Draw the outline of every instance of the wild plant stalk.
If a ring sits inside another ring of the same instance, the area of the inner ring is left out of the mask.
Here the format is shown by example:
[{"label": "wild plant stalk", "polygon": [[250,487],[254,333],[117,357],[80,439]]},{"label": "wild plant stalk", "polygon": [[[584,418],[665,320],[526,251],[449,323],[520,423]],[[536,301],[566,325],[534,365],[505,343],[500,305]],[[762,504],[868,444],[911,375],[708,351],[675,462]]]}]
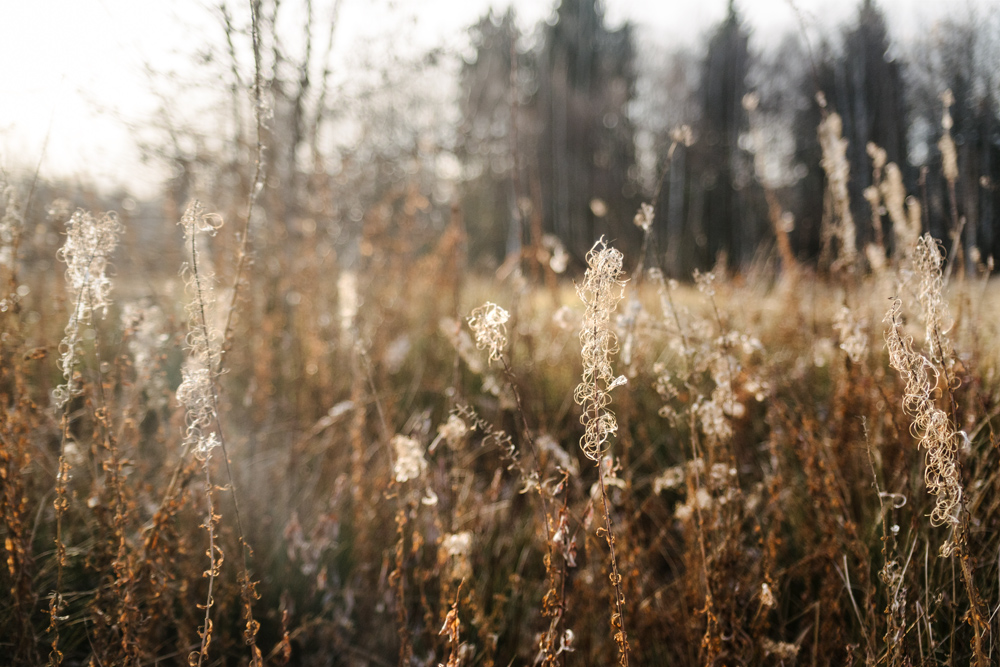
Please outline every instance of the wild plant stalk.
[{"label": "wild plant stalk", "polygon": [[57,466],[54,507],[56,519],[56,587],[50,598],[48,631],[52,636],[49,664],[55,667],[62,663],[63,654],[59,649],[59,626],[63,604],[63,578],[66,561],[66,549],[63,537],[63,518],[69,507],[67,483],[72,469],[65,454],[70,438],[70,407],[73,398],[81,392],[76,374],[81,336],[80,326],[92,322],[94,310],[101,309],[105,311],[110,304],[111,281],[107,274],[109,260],[116,247],[122,227],[114,213],[108,213],[97,219],[91,214],[78,209],[67,223],[67,237],[56,258],[66,263],[66,285],[73,307],[60,347],[59,365],[65,382],[53,391],[53,405],[62,410],[60,448]]},{"label": "wild plant stalk", "polygon": [[[201,648],[198,655],[198,665],[202,664],[211,640],[211,623],[212,589],[222,556],[222,551],[215,543],[214,526],[218,518],[214,510],[210,469],[211,452],[217,446],[221,448],[228,475],[242,557],[242,570],[240,574],[241,593],[245,623],[244,637],[251,650],[251,665],[261,665],[262,655],[256,645],[256,635],[259,625],[253,618],[252,605],[256,595],[247,564],[248,545],[245,538],[234,481],[219,415],[219,403],[216,382],[221,364],[221,350],[216,342],[217,334],[209,324],[207,313],[209,304],[214,303],[210,276],[199,268],[198,238],[200,234],[215,235],[223,221],[216,215],[206,214],[201,204],[195,200],[188,206],[181,223],[190,246],[191,264],[186,271],[188,288],[193,299],[188,305],[189,329],[187,340],[189,351],[188,365],[183,370],[183,380],[177,391],[178,402],[186,407],[185,449],[194,448],[196,457],[203,463],[207,487],[208,518],[204,525],[209,534],[209,548],[210,568],[205,572],[209,580],[209,594],[205,605],[206,615]],[[220,560],[216,562],[216,552]]]},{"label": "wild plant stalk", "polygon": [[[19,309],[7,307],[6,297],[0,307],[0,385],[7,394],[2,399],[3,408],[0,412],[0,484],[0,531],[6,535],[2,548],[6,553],[6,591],[12,603],[11,625],[12,647],[7,656],[16,664],[39,664],[32,618],[37,599],[32,588],[33,571],[30,533],[28,480],[22,473],[30,464],[29,435],[37,430],[38,407],[30,399],[30,391],[26,384],[26,362],[34,358],[31,354],[24,355],[23,321]],[[24,226],[26,206],[21,206],[18,190],[12,186],[7,186],[0,173],[0,195],[5,206],[0,220],[0,289],[9,288],[9,295],[17,295],[18,279],[18,245]]]},{"label": "wild plant stalk", "polygon": [[210,463],[211,451],[216,444],[211,434],[204,444],[200,446],[196,456],[201,462],[205,478],[206,490],[207,516],[202,526],[206,531],[208,536],[209,544],[206,554],[209,558],[209,568],[202,573],[208,580],[206,602],[198,607],[204,609],[204,618],[202,627],[199,631],[201,642],[197,655],[189,656],[188,664],[193,664],[196,656],[197,666],[201,667],[207,655],[212,640],[213,624],[211,617],[211,610],[214,605],[214,587],[215,579],[219,574],[224,558],[224,552],[216,543],[216,526],[221,518],[214,510],[213,486],[210,470]]},{"label": "wild plant stalk", "polygon": [[254,175],[248,196],[232,292],[222,336],[223,346],[218,369],[221,373],[223,358],[231,344],[233,320],[243,279],[243,273],[249,257],[250,226],[257,198],[263,188],[265,175],[264,168],[264,124],[263,117],[266,111],[262,90],[261,52],[261,42],[259,20],[259,15],[261,0],[249,0],[251,11],[251,34],[254,59],[254,113],[256,134]]},{"label": "wild plant stalk", "polygon": [[561,652],[555,642],[562,637],[562,646],[566,642],[558,628],[562,622],[565,604],[564,589],[566,573],[555,568],[554,531],[545,492],[542,483],[541,459],[514,374],[503,350],[507,347],[506,326],[509,316],[507,311],[493,303],[488,302],[472,311],[467,321],[475,335],[477,348],[488,349],[488,361],[500,360],[507,384],[513,395],[522,426],[524,436],[532,455],[534,466],[532,470],[520,470],[526,488],[537,490],[545,535],[546,553],[544,558],[548,587],[544,602],[543,615],[552,617],[549,628],[540,638],[540,648],[546,665],[555,665]]},{"label": "wild plant stalk", "polygon": [[944,107],[941,124],[943,132],[938,144],[942,159],[942,171],[948,186],[949,202],[950,206],[952,247],[950,253],[948,265],[948,278],[958,264],[961,278],[964,274],[964,255],[961,243],[961,238],[965,220],[959,218],[957,203],[956,184],[959,174],[956,145],[951,135],[953,124],[950,108],[954,103],[954,95],[949,88],[941,96],[941,101]]},{"label": "wild plant stalk", "polygon": [[[953,352],[947,334],[950,324],[941,292],[943,284],[942,269],[944,261],[936,241],[928,234],[920,239],[915,256],[915,269],[921,280],[920,297],[926,328],[926,341],[929,357],[913,350],[912,339],[902,332],[901,299],[895,298],[884,320],[887,325],[886,340],[891,365],[906,383],[902,410],[913,418],[912,431],[925,451],[925,483],[929,492],[937,498],[931,516],[931,526],[950,525],[955,532],[956,538],[946,542],[942,549],[942,555],[953,555],[958,562],[961,579],[969,597],[971,621],[974,629],[973,656],[977,667],[984,667],[988,662],[983,639],[990,634],[988,615],[975,581],[969,546],[969,514],[966,508],[959,453],[964,434],[956,429],[957,418],[950,367]],[[950,403],[951,416],[935,404],[934,393],[941,384],[942,376]]]},{"label": "wild plant stalk", "polygon": [[[267,110],[263,95],[261,56],[260,13],[261,0],[249,0],[251,12],[251,36],[254,59],[254,80],[253,84],[255,131],[255,146],[254,175],[247,197],[247,204],[243,219],[243,228],[239,238],[239,247],[231,297],[222,334],[222,345],[214,365],[214,373],[219,374],[223,373],[225,356],[231,347],[234,318],[246,267],[250,259],[250,227],[258,196],[262,190],[265,174],[264,151],[264,120]],[[245,602],[256,595],[247,575],[247,558],[246,551],[249,547],[243,537],[244,533],[240,527],[240,538],[244,571],[241,581],[242,596]],[[234,483],[224,438],[220,429],[219,438],[223,451],[237,518],[237,524],[241,524]],[[163,508],[169,503],[183,467],[183,461],[175,468],[162,503]],[[232,29],[228,12],[224,4],[221,9],[226,30],[226,36],[231,49]],[[197,274],[197,249],[192,239],[192,268]],[[247,632],[251,631],[256,625],[249,613],[247,605]],[[253,646],[253,652],[258,653],[253,639],[248,636],[247,643]],[[204,312],[200,312],[201,320],[205,321]]]},{"label": "wild plant stalk", "polygon": [[461,627],[458,610],[460,599],[460,594],[464,579],[460,582],[456,591],[454,600],[447,614],[439,635],[448,637],[450,649],[448,661],[444,667],[460,667],[462,663],[460,657],[459,650],[460,644],[459,640]]},{"label": "wild plant stalk", "polygon": [[[836,113],[830,113],[825,115],[818,128],[819,140],[823,155],[821,165],[827,177],[827,189],[824,199],[824,214],[821,233],[823,246],[821,255],[824,263],[832,261],[830,268],[834,270],[842,269],[849,272],[853,270],[857,259],[856,234],[855,223],[851,211],[848,187],[850,176],[850,166],[846,156],[848,141],[842,137],[842,118]],[[835,238],[839,242],[835,258],[832,251],[832,243]],[[821,106],[825,107],[825,98],[821,98]]]},{"label": "wild plant stalk", "polygon": [[602,237],[592,248],[587,256],[588,267],[582,284],[577,286],[578,295],[587,307],[580,335],[583,364],[582,382],[577,386],[574,397],[583,410],[580,420],[586,430],[579,443],[585,456],[593,461],[598,469],[598,479],[605,520],[603,531],[610,553],[611,580],[615,597],[615,610],[611,619],[614,640],[619,650],[619,662],[622,667],[628,667],[629,651],[624,614],[624,598],[615,550],[615,542],[605,482],[604,457],[609,445],[609,440],[617,431],[618,426],[613,413],[607,407],[611,401],[610,391],[626,382],[625,376],[614,377],[610,357],[618,351],[617,338],[610,328],[610,316],[624,295],[623,256],[620,251],[608,247]]},{"label": "wild plant stalk", "polygon": [[133,593],[135,582],[134,573],[128,551],[128,542],[126,536],[127,524],[126,519],[127,511],[125,489],[122,471],[123,465],[117,439],[113,432],[113,423],[105,386],[104,366],[99,345],[95,342],[95,353],[97,388],[97,403],[96,420],[100,426],[104,446],[110,458],[103,466],[110,478],[110,488],[113,495],[113,536],[116,544],[115,555],[112,561],[114,580],[113,586],[118,606],[115,616],[118,620],[120,639],[119,643],[123,651],[124,664],[137,664],[139,657],[135,629],[139,616]]}]

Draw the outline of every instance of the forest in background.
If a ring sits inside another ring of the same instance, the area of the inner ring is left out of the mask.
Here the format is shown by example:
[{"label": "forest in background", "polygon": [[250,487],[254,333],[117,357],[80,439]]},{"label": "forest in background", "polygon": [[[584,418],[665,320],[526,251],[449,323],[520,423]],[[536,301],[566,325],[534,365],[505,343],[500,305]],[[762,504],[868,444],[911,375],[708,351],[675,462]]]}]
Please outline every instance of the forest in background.
[{"label": "forest in background", "polygon": [[[754,49],[736,3],[730,1],[727,19],[712,29],[700,49],[668,52],[658,65],[641,68],[631,25],[608,31],[598,2],[561,2],[554,25],[542,26],[540,46],[523,51],[511,45],[523,43],[512,14],[486,16],[472,31],[478,57],[462,67],[462,129],[458,147],[467,175],[461,198],[479,251],[500,258],[519,246],[543,247],[544,234],[553,234],[578,261],[591,239],[603,233],[636,250],[640,234],[629,224],[640,200],[655,200],[657,234],[665,248],[666,269],[677,278],[714,265],[721,255],[729,267],[744,267],[774,250],[776,226],[785,227],[796,256],[814,263],[823,259],[822,217],[828,215],[818,127],[828,112],[840,115],[849,168],[848,187],[860,252],[878,236],[893,244],[892,216],[878,200],[872,215],[870,186],[879,187],[886,166],[922,204],[923,229],[948,239],[961,221],[964,256],[987,258],[996,254],[997,161],[1000,138],[997,121],[997,25],[985,12],[981,21],[971,9],[928,27],[919,40],[897,44],[876,1],[862,0],[851,23],[826,29],[810,41],[807,30],[775,38],[765,51]],[[942,170],[941,139],[947,131],[954,139],[958,172],[952,194]],[[656,162],[650,170],[637,165],[637,139]],[[946,90],[951,121],[944,127]]]},{"label": "forest in background", "polygon": [[[349,265],[359,256],[363,215],[392,191],[411,187],[427,200],[417,223],[428,245],[446,228],[456,204],[468,229],[470,260],[484,270],[518,258],[579,270],[593,239],[604,235],[636,254],[643,234],[632,222],[641,201],[650,203],[666,273],[681,280],[720,261],[735,270],[776,256],[778,237],[786,234],[795,257],[824,269],[830,263],[830,239],[823,238],[822,221],[831,214],[821,162],[820,123],[831,112],[840,116],[848,166],[847,185],[858,251],[870,265],[867,247],[877,241],[890,250],[895,239],[893,213],[876,191],[897,180],[919,205],[922,229],[947,242],[958,232],[967,271],[995,256],[1000,135],[995,74],[1000,58],[997,19],[984,7],[967,5],[901,44],[875,1],[863,0],[845,25],[816,25],[820,18],[800,12],[801,30],[785,35],[750,34],[737,2],[729,2],[727,16],[692,47],[672,47],[648,33],[640,43],[634,24],[608,28],[601,1],[565,0],[538,26],[524,27],[513,11],[490,12],[469,28],[468,45],[416,53],[379,44],[334,67],[339,1],[331,9],[278,7],[262,13],[261,63],[265,96],[268,194],[281,209],[276,224],[293,237],[307,224]],[[133,133],[145,160],[168,174],[160,199],[129,210],[147,240],[170,245],[168,227],[192,196],[225,204],[233,185],[245,179],[254,144],[246,14],[223,3],[208,17],[218,23],[219,41],[198,47],[192,72],[152,74],[150,81],[162,103],[155,116],[134,124]],[[76,203],[96,202],[108,189],[67,185],[56,187]],[[941,146],[945,134],[950,135],[958,173],[946,178]],[[125,190],[109,196],[105,208],[121,209]],[[31,181],[31,168],[15,178]]]}]

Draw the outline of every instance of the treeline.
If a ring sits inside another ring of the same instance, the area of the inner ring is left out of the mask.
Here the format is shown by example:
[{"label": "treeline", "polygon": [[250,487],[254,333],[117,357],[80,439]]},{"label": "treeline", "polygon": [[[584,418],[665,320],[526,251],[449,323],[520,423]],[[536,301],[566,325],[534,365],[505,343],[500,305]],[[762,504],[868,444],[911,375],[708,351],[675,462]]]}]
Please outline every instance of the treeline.
[{"label": "treeline", "polygon": [[[730,1],[726,18],[709,32],[699,52],[675,51],[653,67],[648,54],[639,54],[633,25],[609,29],[599,0],[562,0],[553,17],[534,32],[533,46],[519,29],[514,12],[485,15],[470,31],[477,55],[463,64],[460,77],[461,123],[456,153],[463,166],[461,197],[473,257],[497,260],[522,256],[563,265],[568,257],[579,263],[595,237],[605,234],[620,246],[637,252],[643,235],[632,219],[642,201],[655,203],[654,231],[668,272],[679,277],[721,261],[734,269],[770,256],[778,227],[800,261],[828,265],[832,208],[818,128],[824,117],[839,116],[847,166],[847,186],[858,254],[871,264],[893,249],[895,237],[889,202],[879,191],[900,180],[923,229],[944,240],[962,239],[956,250],[971,269],[999,253],[997,181],[1000,177],[1000,130],[995,79],[1000,57],[996,26],[973,13],[940,21],[911,44],[895,43],[884,13],[874,0],[863,0],[849,23],[810,40],[804,31],[778,39],[778,46],[758,53],[736,2]],[[655,167],[640,170],[638,144],[655,158]]]}]

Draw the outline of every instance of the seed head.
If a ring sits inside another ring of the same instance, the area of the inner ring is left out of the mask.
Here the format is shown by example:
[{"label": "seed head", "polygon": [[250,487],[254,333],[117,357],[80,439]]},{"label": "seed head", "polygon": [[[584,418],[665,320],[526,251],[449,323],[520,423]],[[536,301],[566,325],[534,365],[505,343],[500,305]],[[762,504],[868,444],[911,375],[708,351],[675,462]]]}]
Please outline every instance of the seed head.
[{"label": "seed head", "polygon": [[397,434],[392,439],[390,443],[394,449],[396,456],[396,460],[393,471],[396,482],[403,483],[420,477],[427,469],[427,463],[424,457],[422,448],[417,440],[406,436]]},{"label": "seed head", "polygon": [[111,280],[107,273],[110,258],[116,247],[122,227],[115,213],[109,212],[98,219],[88,212],[77,210],[66,224],[66,241],[57,253],[57,258],[66,264],[66,282],[69,301],[73,307],[60,348],[60,359],[59,364],[66,382],[54,390],[53,397],[55,404],[60,407],[75,393],[73,374],[76,365],[81,323],[90,321],[95,310],[103,309],[105,313],[110,303]]},{"label": "seed head", "polygon": [[583,283],[577,286],[578,295],[587,307],[580,335],[583,364],[582,381],[576,389],[574,399],[584,409],[580,420],[586,429],[580,444],[585,455],[597,463],[606,449],[608,440],[618,429],[614,415],[607,407],[611,401],[610,390],[627,382],[624,376],[614,377],[610,359],[618,350],[617,338],[610,326],[610,318],[624,294],[625,282],[621,279],[623,256],[620,251],[608,247],[602,237],[587,255],[588,266]]},{"label": "seed head", "polygon": [[474,332],[477,348],[481,350],[489,349],[488,360],[491,364],[495,360],[499,360],[507,343],[505,325],[509,318],[508,312],[492,302],[488,302],[473,310],[467,320],[470,328]]},{"label": "seed head", "polygon": [[891,367],[897,371],[906,384],[903,401],[903,410],[913,418],[911,431],[925,450],[925,483],[930,494],[936,496],[936,503],[931,515],[931,524],[936,526],[957,521],[957,510],[963,492],[958,470],[958,453],[961,433],[956,432],[947,414],[936,406],[931,394],[938,383],[940,371],[929,359],[913,350],[911,338],[901,333],[900,300],[895,298],[884,320],[887,325],[886,340]]}]

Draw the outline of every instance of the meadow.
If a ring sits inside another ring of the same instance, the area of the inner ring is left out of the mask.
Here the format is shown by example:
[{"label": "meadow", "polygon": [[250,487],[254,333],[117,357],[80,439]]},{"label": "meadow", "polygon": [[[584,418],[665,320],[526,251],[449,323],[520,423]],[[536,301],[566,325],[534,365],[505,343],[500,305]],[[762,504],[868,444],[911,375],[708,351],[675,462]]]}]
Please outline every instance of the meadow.
[{"label": "meadow", "polygon": [[966,276],[930,236],[916,237],[869,271],[841,260],[826,271],[773,258],[734,276],[720,267],[680,284],[659,271],[649,224],[645,256],[624,258],[604,239],[595,244],[587,271],[567,281],[537,252],[503,280],[467,269],[461,214],[436,238],[419,237],[423,203],[413,189],[393,192],[365,216],[361,261],[350,271],[305,229],[295,247],[255,261],[230,221],[193,202],[182,215],[170,253],[182,274],[149,274],[125,216],[68,209],[63,201],[25,216],[24,193],[13,185],[6,188],[0,381],[0,523],[4,554],[1,646],[12,664],[240,664],[373,665],[644,664],[677,665],[990,664],[995,659],[1000,503],[997,458],[997,294],[985,268]]},{"label": "meadow", "polygon": [[[276,83],[273,109],[265,101],[257,4],[251,2],[252,99],[234,82],[232,152],[185,161],[158,205],[72,194],[42,180],[0,177],[0,589],[0,655],[12,665],[413,665],[888,665],[989,665],[998,662],[1000,591],[1000,323],[992,259],[967,242],[955,197],[959,171],[947,93],[938,148],[950,205],[944,241],[929,235],[927,193],[906,193],[901,170],[871,143],[870,222],[853,219],[842,118],[816,96],[824,187],[820,253],[799,258],[789,243],[790,217],[762,182],[771,219],[752,263],[720,256],[713,270],[668,276],[657,210],[644,203],[634,215],[642,249],[623,254],[613,238],[597,237],[585,259],[542,230],[539,213],[522,247],[497,270],[486,270],[472,255],[476,225],[441,185],[434,152],[367,156],[324,156],[319,150],[322,103],[311,131],[312,171],[301,169],[306,79],[294,104]],[[674,157],[696,141],[689,127],[673,134],[660,184]],[[222,6],[235,82],[243,83],[232,38],[238,34]],[[280,83],[278,39],[273,37],[274,81]],[[753,115],[759,100],[748,94],[742,110]],[[517,96],[506,113],[516,126]]]}]

